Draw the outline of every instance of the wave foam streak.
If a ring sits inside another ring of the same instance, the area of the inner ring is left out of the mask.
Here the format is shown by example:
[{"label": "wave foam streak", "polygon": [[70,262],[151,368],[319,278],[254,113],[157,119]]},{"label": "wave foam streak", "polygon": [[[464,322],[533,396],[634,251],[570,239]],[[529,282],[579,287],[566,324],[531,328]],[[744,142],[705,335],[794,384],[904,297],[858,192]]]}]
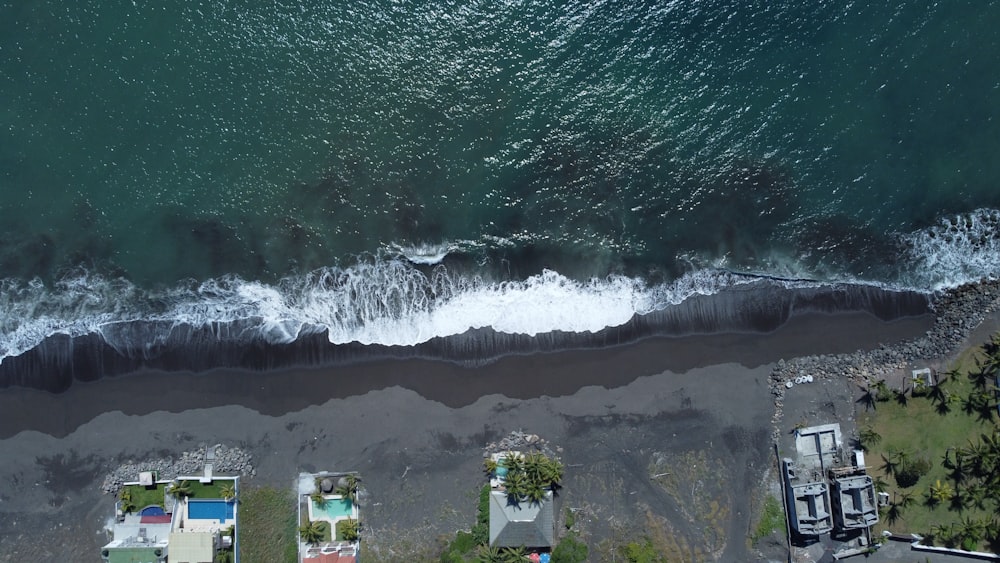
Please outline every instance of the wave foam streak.
[{"label": "wave foam streak", "polygon": [[148,354],[178,337],[179,327],[201,327],[220,340],[288,344],[303,335],[327,331],[329,342],[408,346],[485,327],[501,333],[533,336],[545,332],[595,332],[628,322],[632,318],[677,303],[697,294],[707,295],[754,279],[721,272],[691,273],[670,284],[648,287],[643,280],[618,275],[579,283],[551,270],[522,281],[491,282],[480,277],[455,275],[442,265],[426,273],[404,260],[371,258],[346,268],[325,268],[271,285],[230,276],[159,291],[143,291],[125,280],[110,280],[89,274],[63,280],[49,288],[37,281],[23,285],[7,279],[0,288],[0,358],[19,355],[57,333],[73,337],[97,333],[111,346],[124,355]]}]

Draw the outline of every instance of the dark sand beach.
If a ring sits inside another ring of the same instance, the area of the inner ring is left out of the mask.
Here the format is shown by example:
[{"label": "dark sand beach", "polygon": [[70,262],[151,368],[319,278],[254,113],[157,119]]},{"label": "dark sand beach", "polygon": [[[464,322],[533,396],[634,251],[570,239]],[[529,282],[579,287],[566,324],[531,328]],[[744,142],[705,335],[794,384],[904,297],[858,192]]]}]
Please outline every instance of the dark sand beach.
[{"label": "dark sand beach", "polygon": [[[599,560],[599,543],[642,526],[676,538],[678,551],[733,561],[752,558],[745,543],[753,509],[771,462],[773,400],[768,383],[773,361],[805,355],[851,352],[920,336],[933,324],[931,315],[886,322],[864,313],[797,316],[773,333],[652,338],[621,347],[509,357],[477,368],[430,360],[381,361],[336,368],[272,372],[142,373],[77,384],[60,394],[17,388],[0,390],[0,480],[9,484],[0,495],[0,561],[93,560],[105,539],[102,528],[112,512],[113,499],[99,491],[104,476],[122,462],[174,456],[205,443],[238,446],[252,453],[256,476],[247,483],[289,485],[300,470],[361,470],[372,498],[365,517],[373,546],[383,549],[431,550],[439,536],[470,525],[484,445],[518,429],[537,434],[558,450],[569,470],[559,503],[581,511],[577,526],[592,545],[592,558]],[[659,487],[649,477],[660,466],[688,467]],[[717,482],[691,499],[685,482]],[[713,514],[698,510],[701,505],[717,506]]]}]

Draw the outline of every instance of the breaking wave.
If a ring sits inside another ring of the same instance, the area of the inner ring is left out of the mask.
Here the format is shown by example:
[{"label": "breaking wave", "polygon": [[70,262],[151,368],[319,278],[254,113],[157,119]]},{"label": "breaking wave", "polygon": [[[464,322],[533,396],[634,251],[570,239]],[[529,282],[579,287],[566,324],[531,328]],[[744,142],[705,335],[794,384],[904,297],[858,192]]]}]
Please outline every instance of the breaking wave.
[{"label": "breaking wave", "polygon": [[995,279],[1000,276],[1000,210],[981,208],[968,213],[947,216],[931,227],[914,232],[903,237],[907,267],[900,278],[904,284],[927,290],[940,290],[986,279]]},{"label": "breaking wave", "polygon": [[471,329],[489,328],[501,333],[533,335],[548,332],[594,332],[624,323],[633,317],[679,303],[694,295],[710,295],[724,288],[752,282],[756,278],[725,272],[695,272],[666,285],[648,287],[643,280],[616,275],[579,283],[551,270],[521,281],[490,282],[482,278],[456,275],[441,265],[426,273],[402,259],[372,259],[344,268],[325,268],[302,276],[286,278],[274,285],[228,277],[157,291],[145,291],[124,280],[85,274],[61,280],[49,288],[37,280],[24,285],[8,279],[0,287],[0,359],[21,354],[56,333],[73,337],[91,333],[101,334],[108,344],[124,351],[140,345],[131,338],[123,342],[123,324],[141,321],[159,326],[162,333],[147,334],[145,348],[154,348],[169,338],[171,328],[183,325],[196,327],[240,322],[240,332],[226,337],[278,344],[291,342],[303,335],[326,331],[332,344],[352,343],[410,346],[436,338],[460,334]]},{"label": "breaking wave", "polygon": [[[579,282],[551,269],[522,280],[498,281],[450,268],[433,250],[362,257],[350,266],[324,268],[269,284],[230,276],[155,290],[85,272],[48,285],[38,281],[0,280],[0,365],[15,357],[40,374],[54,366],[68,373],[81,358],[106,364],[110,355],[126,359],[129,369],[163,355],[179,358],[199,356],[197,363],[185,359],[169,364],[182,370],[240,363],[245,347],[284,346],[293,363],[292,348],[319,362],[331,357],[323,346],[358,352],[359,346],[467,359],[494,357],[506,353],[620,342],[648,335],[741,330],[772,330],[799,311],[865,310],[886,319],[926,312],[928,296],[935,291],[1000,275],[1000,211],[985,209],[945,218],[929,228],[899,236],[903,250],[897,280],[822,280],[794,279],[709,269],[690,272],[672,281],[652,285],[642,278],[614,275]],[[24,371],[6,364],[3,371]]]}]

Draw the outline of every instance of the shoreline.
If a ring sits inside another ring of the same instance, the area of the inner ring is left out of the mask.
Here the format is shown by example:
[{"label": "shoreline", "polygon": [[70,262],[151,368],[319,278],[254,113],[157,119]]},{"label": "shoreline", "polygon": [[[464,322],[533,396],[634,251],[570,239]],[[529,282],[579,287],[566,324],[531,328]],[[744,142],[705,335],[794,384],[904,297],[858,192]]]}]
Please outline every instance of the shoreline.
[{"label": "shoreline", "polygon": [[[284,341],[291,329],[281,321],[273,328],[258,317],[230,322],[211,322],[196,325],[158,321],[132,321],[106,325],[98,331],[74,337],[64,334],[52,334],[27,352],[0,361],[0,388],[25,387],[55,392],[67,390],[74,384],[145,371],[202,372],[228,368],[262,372],[286,369],[330,368],[375,361],[419,359],[438,360],[468,366],[484,366],[510,356],[592,350],[614,347],[654,337],[706,337],[729,334],[769,334],[803,315],[865,313],[884,321],[923,316],[931,311],[930,295],[911,291],[896,291],[862,284],[830,284],[802,287],[786,287],[783,282],[762,278],[707,295],[694,295],[679,304],[644,314],[634,314],[627,322],[592,332],[544,332],[533,335],[501,332],[488,328],[470,329],[452,336],[434,337],[409,346],[352,343],[332,344],[326,330],[305,326],[292,341]],[[280,344],[272,342],[271,331],[283,334]],[[589,312],[583,309],[573,313],[584,317]]]},{"label": "shoreline", "polygon": [[[631,343],[602,348],[506,356],[483,366],[466,366],[441,360],[421,359],[383,359],[340,366],[260,371],[217,369],[201,373],[146,371],[75,384],[59,394],[25,388],[0,389],[0,440],[29,429],[61,438],[104,412],[115,411],[139,416],[158,411],[173,412],[230,405],[244,406],[266,416],[279,416],[334,399],[344,399],[391,387],[410,389],[424,398],[452,408],[464,407],[487,395],[500,394],[519,400],[570,395],[589,385],[609,389],[624,386],[638,378],[663,372],[685,373],[693,369],[731,363],[752,368],[807,354],[844,354],[917,337],[933,327],[931,315],[883,321],[867,313],[810,313],[796,316],[770,333],[734,333],[671,337],[650,337]],[[170,389],[178,391],[149,394],[149,389]],[[136,396],[144,396],[142,401],[129,400]]]}]

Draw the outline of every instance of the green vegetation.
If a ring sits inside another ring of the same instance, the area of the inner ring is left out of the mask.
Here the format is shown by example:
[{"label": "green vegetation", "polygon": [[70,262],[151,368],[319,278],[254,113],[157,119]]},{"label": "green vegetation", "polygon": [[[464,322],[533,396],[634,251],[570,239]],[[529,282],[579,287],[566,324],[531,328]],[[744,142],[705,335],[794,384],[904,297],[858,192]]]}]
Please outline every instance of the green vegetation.
[{"label": "green vegetation", "polygon": [[230,481],[220,485],[219,490],[220,497],[226,500],[231,500],[236,498],[236,492],[235,481]]},{"label": "green vegetation", "polygon": [[[1000,370],[1000,335],[996,335],[985,346],[964,351],[951,371],[938,375],[939,385],[921,388],[907,400],[899,400],[899,393],[887,390],[884,382],[873,384],[862,401],[868,408],[859,442],[869,450],[869,468],[878,489],[890,493],[890,504],[885,508],[878,528],[923,534],[928,543],[971,549],[1000,549],[1000,522],[993,516],[1000,512],[1000,428],[997,423],[998,391],[995,378]],[[877,434],[882,439],[872,440],[871,434]],[[882,400],[891,395],[897,400]]]},{"label": "green vegetation", "polygon": [[566,517],[565,518],[565,527],[567,530],[571,530],[575,523],[575,517],[573,512],[568,506],[565,510]]},{"label": "green vegetation", "polygon": [[[489,508],[491,489],[487,483],[479,491],[476,523],[469,532],[459,531],[451,541],[445,544],[439,557],[442,563],[496,562],[524,562],[527,554],[524,548],[497,548],[489,546]],[[538,453],[531,453],[522,458],[507,456],[501,462],[508,472],[505,478],[508,496],[518,502],[541,502],[546,492],[558,488],[564,472],[562,463]],[[588,560],[588,547],[571,533],[556,546],[553,552],[553,562],[576,563]],[[485,470],[491,474],[497,470],[497,464],[491,460],[485,461]],[[572,513],[567,511],[567,529],[572,528],[574,521]],[[538,490],[542,490],[542,495],[538,496]]]},{"label": "green vegetation", "polygon": [[323,521],[307,521],[299,527],[298,531],[300,539],[306,543],[315,545],[326,541],[330,541],[331,535],[328,522]]},{"label": "green vegetation", "polygon": [[462,563],[466,561],[476,549],[479,544],[474,540],[472,532],[458,531],[456,536],[445,548],[440,557],[441,563]]},{"label": "green vegetation", "polygon": [[159,484],[151,487],[146,487],[139,485],[129,485],[122,488],[119,493],[119,499],[123,500],[123,505],[126,504],[125,499],[129,499],[128,505],[132,508],[125,512],[133,512],[141,509],[147,506],[153,505],[163,507],[166,484]]},{"label": "green vegetation", "polygon": [[358,491],[360,480],[355,474],[349,474],[344,477],[344,484],[338,485],[334,491],[334,493],[352,501],[352,503],[357,504],[358,496]]},{"label": "green vegetation", "polygon": [[234,497],[235,495],[235,488],[234,481],[230,480],[215,480],[210,483],[201,483],[197,481],[193,481],[189,482],[190,496],[194,498],[209,499],[213,499],[226,498],[226,489],[230,489]]},{"label": "green vegetation", "polygon": [[[358,520],[347,518],[349,519],[336,521],[336,539],[339,541],[350,541],[352,542],[358,540],[360,536],[361,524]],[[323,541],[329,541],[328,539]]]},{"label": "green vegetation", "polygon": [[507,473],[504,479],[504,487],[511,502],[517,503],[526,501],[537,504],[544,500],[548,492],[558,489],[564,473],[564,467],[558,460],[550,458],[539,452],[533,452],[521,457],[512,453],[504,457],[499,464],[490,459],[484,461],[484,468],[488,474],[497,471],[498,465],[506,468]]},{"label": "green vegetation", "polygon": [[662,555],[658,551],[650,538],[646,537],[639,541],[633,541],[621,547],[621,553],[629,563],[667,563],[667,559]]},{"label": "green vegetation", "polygon": [[574,534],[570,533],[560,541],[553,551],[551,559],[552,563],[581,563],[588,560],[589,552],[587,545],[578,539]]},{"label": "green vegetation", "polygon": [[272,487],[246,488],[241,490],[240,527],[240,558],[244,561],[264,561],[282,563],[292,563],[297,561],[297,541],[295,495],[291,490],[280,489]]},{"label": "green vegetation", "polygon": [[781,503],[772,495],[768,495],[765,499],[759,521],[751,539],[752,544],[756,545],[760,540],[770,535],[777,530],[786,531],[786,523]]}]

